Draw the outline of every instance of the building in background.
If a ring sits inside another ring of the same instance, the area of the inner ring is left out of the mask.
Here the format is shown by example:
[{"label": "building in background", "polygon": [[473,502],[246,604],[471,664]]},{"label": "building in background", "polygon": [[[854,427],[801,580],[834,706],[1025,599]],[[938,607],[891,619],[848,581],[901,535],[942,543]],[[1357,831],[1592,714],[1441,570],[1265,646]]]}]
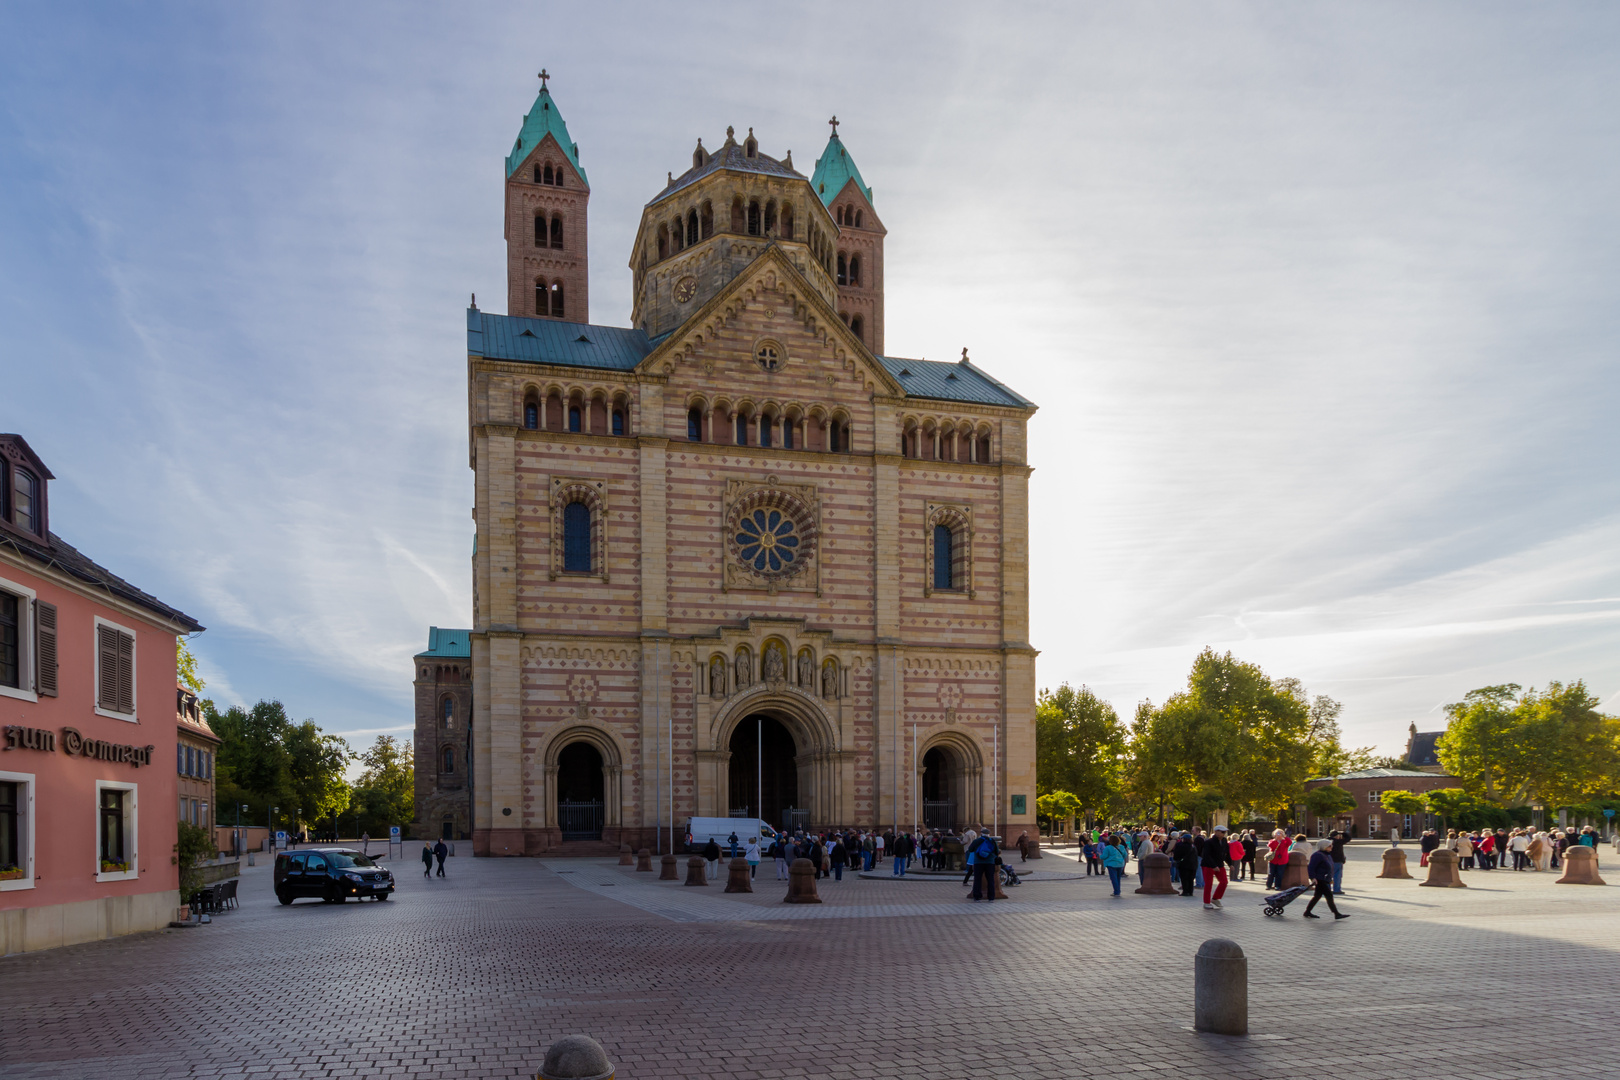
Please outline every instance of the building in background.
[{"label": "building in background", "polygon": [[178,820],[213,830],[217,808],[215,800],[214,762],[221,740],[212,730],[203,715],[199,698],[187,686],[179,685],[176,690],[177,704],[177,727],[176,770],[178,778]]},{"label": "building in background", "polygon": [[20,435],[0,436],[0,735],[0,953],[28,951],[162,927],[179,907],[177,868],[172,863],[179,787],[170,766],[178,741],[174,718],[177,636],[202,630],[195,620],[116,576],[69,545],[49,528],[49,484],[53,476]]},{"label": "building in background", "polygon": [[[467,310],[470,463],[475,475],[474,626],[471,633],[472,835],[476,854],[609,853],[621,842],[667,851],[690,815],[753,815],[778,825],[895,827],[988,825],[1014,837],[1035,827],[1035,651],[1028,641],[1028,422],[1036,407],[968,360],[938,362],[886,354],[883,299],[885,226],[836,124],[810,178],[731,128],[714,152],[702,144],[645,206],[628,258],[633,286],[630,327],[589,324],[586,231],[590,183],[556,103],[543,84],[504,165],[509,314]],[[421,656],[418,660],[418,791],[444,798],[456,743],[436,721],[425,738],[422,709],[460,708],[437,671],[461,658]]]},{"label": "building in background", "polygon": [[473,704],[473,685],[471,675],[470,630],[430,627],[428,648],[415,656],[415,727],[414,740],[415,828],[412,834],[420,838],[467,839],[471,829],[471,775],[469,769],[469,721]]},{"label": "building in background", "polygon": [[1306,832],[1313,836],[1323,836],[1336,829],[1348,829],[1353,839],[1387,838],[1391,828],[1399,828],[1403,837],[1418,837],[1424,829],[1438,826],[1438,817],[1430,814],[1393,815],[1382,809],[1381,798],[1383,791],[1400,790],[1420,794],[1457,785],[1454,778],[1442,772],[1374,768],[1347,773],[1334,777],[1319,777],[1306,781],[1305,791],[1335,783],[1356,799],[1354,810],[1334,818],[1318,818],[1307,810],[1305,814]]},{"label": "building in background", "polygon": [[1419,732],[1414,721],[1409,728],[1409,736],[1404,760],[1413,768],[1422,771],[1443,775],[1445,768],[1438,756],[1437,742],[1445,731]]}]

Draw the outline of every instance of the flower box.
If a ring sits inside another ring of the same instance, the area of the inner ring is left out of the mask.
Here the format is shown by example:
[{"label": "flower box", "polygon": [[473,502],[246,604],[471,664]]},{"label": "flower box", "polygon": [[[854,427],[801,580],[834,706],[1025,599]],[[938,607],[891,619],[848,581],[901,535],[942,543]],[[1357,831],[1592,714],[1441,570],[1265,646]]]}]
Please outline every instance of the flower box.
[{"label": "flower box", "polygon": [[102,860],[100,864],[102,873],[119,873],[128,872],[131,865],[127,862],[122,863]]},{"label": "flower box", "polygon": [[16,867],[10,867],[6,868],[0,868],[0,881],[13,880],[17,880],[24,877],[24,869]]}]

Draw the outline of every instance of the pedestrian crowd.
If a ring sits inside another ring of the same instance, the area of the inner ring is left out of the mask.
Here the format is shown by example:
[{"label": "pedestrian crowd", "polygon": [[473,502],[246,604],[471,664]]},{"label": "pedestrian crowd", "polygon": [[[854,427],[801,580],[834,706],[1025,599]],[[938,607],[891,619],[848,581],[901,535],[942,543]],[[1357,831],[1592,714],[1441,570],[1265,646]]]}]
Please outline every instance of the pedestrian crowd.
[{"label": "pedestrian crowd", "polygon": [[1432,829],[1424,832],[1420,840],[1420,866],[1427,866],[1432,852],[1443,847],[1456,853],[1460,870],[1491,870],[1507,868],[1507,860],[1511,855],[1511,870],[1541,872],[1560,869],[1562,854],[1573,844],[1597,848],[1599,836],[1591,826],[1583,826],[1580,830],[1555,828],[1549,831],[1526,827],[1462,830],[1448,829],[1445,836]]}]

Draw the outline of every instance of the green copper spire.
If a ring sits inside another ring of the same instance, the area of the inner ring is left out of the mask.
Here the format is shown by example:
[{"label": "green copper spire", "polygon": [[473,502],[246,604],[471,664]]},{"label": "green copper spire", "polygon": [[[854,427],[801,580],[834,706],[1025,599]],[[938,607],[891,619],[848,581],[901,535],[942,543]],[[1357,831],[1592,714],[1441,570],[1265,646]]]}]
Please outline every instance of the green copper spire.
[{"label": "green copper spire", "polygon": [[843,145],[837,133],[838,122],[835,115],[829,122],[834,130],[823,153],[817,160],[811,182],[816,193],[826,206],[831,202],[852,178],[868,203],[873,203],[871,187],[866,186],[854,161]]},{"label": "green copper spire", "polygon": [[589,181],[579,161],[577,144],[572,141],[565,123],[552,98],[546,85],[549,74],[543,70],[540,74],[542,86],[531,110],[524,118],[524,122],[513,149],[506,159],[506,175],[509,179],[513,173],[548,133],[552,134],[588,186]]}]

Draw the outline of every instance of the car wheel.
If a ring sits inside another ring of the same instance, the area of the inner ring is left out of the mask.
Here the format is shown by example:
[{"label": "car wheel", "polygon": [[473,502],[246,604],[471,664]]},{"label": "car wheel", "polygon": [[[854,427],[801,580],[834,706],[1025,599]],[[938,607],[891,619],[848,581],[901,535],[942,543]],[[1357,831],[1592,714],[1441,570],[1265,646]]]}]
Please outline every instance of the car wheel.
[{"label": "car wheel", "polygon": [[293,897],[284,892],[277,891],[276,896],[280,904],[284,906],[290,905],[293,901]]}]

